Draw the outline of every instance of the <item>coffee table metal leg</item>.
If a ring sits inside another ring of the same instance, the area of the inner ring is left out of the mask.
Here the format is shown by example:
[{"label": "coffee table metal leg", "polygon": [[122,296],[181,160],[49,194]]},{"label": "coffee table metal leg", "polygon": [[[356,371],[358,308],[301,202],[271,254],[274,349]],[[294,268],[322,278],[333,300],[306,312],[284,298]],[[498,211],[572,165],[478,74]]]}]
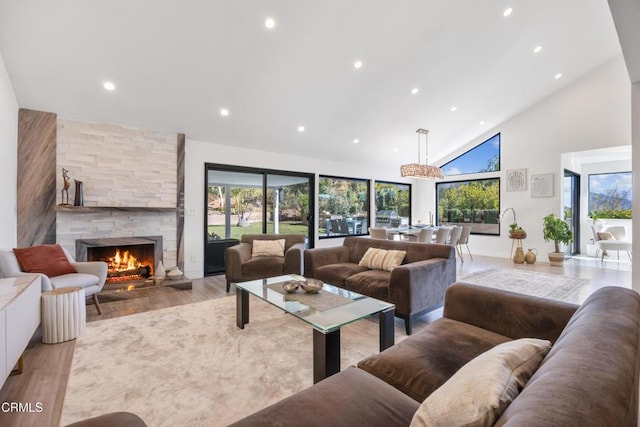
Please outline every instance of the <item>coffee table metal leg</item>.
[{"label": "coffee table metal leg", "polygon": [[380,352],[394,345],[394,323],[395,311],[393,307],[387,310],[380,312],[379,317],[380,339]]},{"label": "coffee table metal leg", "polygon": [[326,334],[313,329],[313,358],[314,384],[340,371],[340,329]]},{"label": "coffee table metal leg", "polygon": [[249,322],[249,292],[243,289],[236,288],[236,323],[239,328],[244,329],[244,325]]}]

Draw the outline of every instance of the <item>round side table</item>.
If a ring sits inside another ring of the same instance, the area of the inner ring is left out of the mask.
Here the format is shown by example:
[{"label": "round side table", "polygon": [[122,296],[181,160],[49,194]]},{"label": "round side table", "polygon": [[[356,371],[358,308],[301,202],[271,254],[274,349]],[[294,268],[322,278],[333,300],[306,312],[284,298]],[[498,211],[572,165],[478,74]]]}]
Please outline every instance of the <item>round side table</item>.
[{"label": "round side table", "polygon": [[86,311],[85,292],[83,287],[65,287],[43,292],[42,293],[42,321],[43,343],[50,344],[59,343],[80,337],[84,332],[86,320]]}]

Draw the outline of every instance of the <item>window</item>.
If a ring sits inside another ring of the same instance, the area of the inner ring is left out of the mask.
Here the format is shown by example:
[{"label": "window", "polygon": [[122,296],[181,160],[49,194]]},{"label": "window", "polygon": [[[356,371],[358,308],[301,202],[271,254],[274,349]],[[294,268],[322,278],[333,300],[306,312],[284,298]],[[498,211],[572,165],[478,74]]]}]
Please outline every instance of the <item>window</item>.
[{"label": "window", "polygon": [[376,220],[376,227],[397,227],[401,225],[411,225],[411,185],[398,183],[380,181],[375,183],[375,198]]},{"label": "window", "polygon": [[368,225],[370,184],[368,180],[325,176],[319,176],[319,234],[319,238],[336,237],[343,237],[347,235],[362,235],[367,233]]},{"label": "window", "polygon": [[445,176],[500,171],[500,132],[484,142],[480,144],[447,163],[442,166]]},{"label": "window", "polygon": [[600,218],[632,219],[632,172],[617,172],[615,173],[589,174],[588,178],[588,188],[589,192],[588,203],[588,207],[591,217],[595,219]]},{"label": "window", "polygon": [[500,178],[485,179],[436,183],[437,216],[439,225],[472,225],[471,233],[477,234],[500,235],[499,223],[500,205]]}]

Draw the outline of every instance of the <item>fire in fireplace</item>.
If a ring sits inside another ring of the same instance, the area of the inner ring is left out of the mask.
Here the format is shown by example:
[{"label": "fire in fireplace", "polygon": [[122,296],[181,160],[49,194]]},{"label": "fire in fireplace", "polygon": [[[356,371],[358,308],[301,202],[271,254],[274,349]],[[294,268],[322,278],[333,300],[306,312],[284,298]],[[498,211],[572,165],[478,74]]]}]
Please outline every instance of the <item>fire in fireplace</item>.
[{"label": "fire in fireplace", "polygon": [[105,261],[108,265],[107,283],[116,283],[133,281],[145,279],[153,275],[154,251],[153,244],[146,244],[142,245],[134,245],[119,247],[97,247],[88,249],[88,261]]},{"label": "fire in fireplace", "polygon": [[154,275],[156,263],[162,259],[162,236],[143,236],[145,237],[119,238],[85,239],[76,241],[76,258],[80,260],[93,261],[102,261],[108,263],[108,273],[106,283],[110,284],[141,281]]},{"label": "fire in fireplace", "polygon": [[127,250],[122,251],[117,247],[113,257],[109,257],[108,262],[108,270],[107,283],[145,279],[152,275],[153,266],[146,265]]}]

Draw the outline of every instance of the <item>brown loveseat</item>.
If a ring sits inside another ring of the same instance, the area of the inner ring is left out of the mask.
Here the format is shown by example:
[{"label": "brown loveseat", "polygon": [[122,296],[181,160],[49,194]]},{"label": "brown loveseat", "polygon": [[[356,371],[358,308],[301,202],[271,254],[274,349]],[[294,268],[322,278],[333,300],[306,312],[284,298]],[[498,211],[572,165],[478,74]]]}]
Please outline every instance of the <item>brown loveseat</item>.
[{"label": "brown loveseat", "polygon": [[[305,236],[290,234],[246,234],[241,237],[240,243],[225,249],[226,281],[226,291],[229,292],[231,283],[265,278],[288,274],[302,274],[303,255],[305,246]],[[278,240],[285,239],[284,256],[264,256],[252,257],[252,248],[254,240]]]},{"label": "brown loveseat", "polygon": [[[455,248],[449,245],[416,243],[355,237],[346,237],[342,246],[305,250],[304,259],[305,276],[318,279],[330,284],[394,304],[396,316],[405,319],[406,333],[411,335],[413,318],[442,305],[446,289],[456,281],[456,261]],[[406,251],[406,255],[401,265],[390,272],[368,268],[358,265],[368,248]]]},{"label": "brown loveseat", "polygon": [[[500,343],[518,338],[531,337],[549,340],[553,346],[528,382],[494,424],[500,426],[636,426],[638,419],[638,395],[640,360],[640,297],[635,291],[616,287],[603,288],[595,292],[580,306],[467,284],[456,284],[448,288],[444,306],[444,317],[428,325],[424,329],[383,352],[322,381],[315,385],[237,422],[237,426],[297,425],[314,426],[408,426],[421,402],[471,359]],[[464,403],[465,395],[461,393],[457,399]]]}]

